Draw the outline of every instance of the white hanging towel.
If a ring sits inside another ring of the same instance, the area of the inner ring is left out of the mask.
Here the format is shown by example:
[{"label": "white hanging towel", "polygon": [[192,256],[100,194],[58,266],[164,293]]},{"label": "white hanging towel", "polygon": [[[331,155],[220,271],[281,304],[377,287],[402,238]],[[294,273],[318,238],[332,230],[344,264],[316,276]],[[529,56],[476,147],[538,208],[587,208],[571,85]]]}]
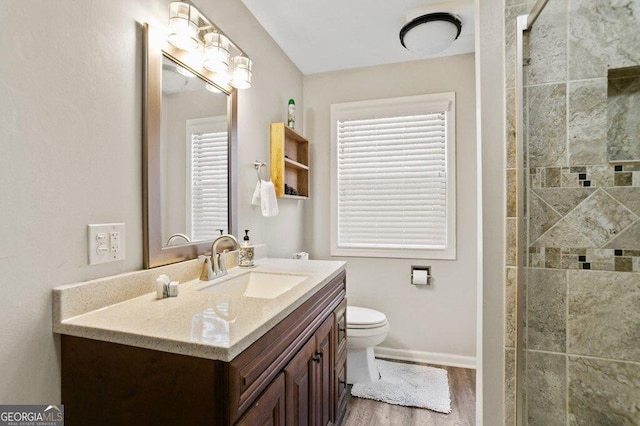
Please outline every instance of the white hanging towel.
[{"label": "white hanging towel", "polygon": [[255,206],[260,206],[261,204],[261,199],[260,195],[261,189],[261,180],[258,180],[256,187],[253,194],[251,204]]},{"label": "white hanging towel", "polygon": [[260,184],[260,198],[262,215],[265,217],[270,217],[278,215],[279,211],[276,196],[274,184],[270,181],[262,181]]}]

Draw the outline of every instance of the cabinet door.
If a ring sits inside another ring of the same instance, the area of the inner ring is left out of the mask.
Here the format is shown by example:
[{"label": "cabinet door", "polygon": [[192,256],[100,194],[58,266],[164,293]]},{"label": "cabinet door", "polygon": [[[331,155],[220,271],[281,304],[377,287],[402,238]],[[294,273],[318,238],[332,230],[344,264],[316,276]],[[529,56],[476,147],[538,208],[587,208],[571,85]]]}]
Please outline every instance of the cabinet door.
[{"label": "cabinet door", "polygon": [[316,344],[315,339],[312,337],[300,350],[289,363],[285,368],[286,419],[287,426],[313,426],[314,398],[314,371],[316,363],[314,360]]},{"label": "cabinet door", "polygon": [[346,368],[347,350],[346,346],[347,340],[346,331],[347,325],[346,314],[347,301],[345,298],[334,311],[334,349],[333,351],[334,355],[333,388],[333,423],[340,424],[345,413],[347,397],[346,376]]},{"label": "cabinet door", "polygon": [[280,373],[273,381],[256,401],[251,406],[235,425],[248,426],[285,426],[285,379],[284,374]]},{"label": "cabinet door", "polygon": [[314,372],[315,392],[315,424],[319,426],[324,426],[331,424],[333,416],[333,409],[332,405],[334,389],[332,385],[334,360],[333,357],[333,339],[334,319],[332,314],[326,319],[318,329],[315,335],[316,345],[316,352],[314,356],[315,368]]},{"label": "cabinet door", "polygon": [[334,373],[334,416],[334,424],[340,425],[346,412],[346,407],[348,395],[348,390],[346,381],[347,377],[347,355],[345,351],[337,361]]}]

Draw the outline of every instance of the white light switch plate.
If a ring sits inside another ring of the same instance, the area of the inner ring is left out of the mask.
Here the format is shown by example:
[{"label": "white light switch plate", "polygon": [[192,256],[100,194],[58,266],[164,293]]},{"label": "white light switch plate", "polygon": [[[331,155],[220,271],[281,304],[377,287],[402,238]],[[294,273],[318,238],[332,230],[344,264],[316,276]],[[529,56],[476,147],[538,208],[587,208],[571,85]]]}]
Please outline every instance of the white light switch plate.
[{"label": "white light switch plate", "polygon": [[91,265],[123,260],[125,259],[125,227],[124,223],[111,223],[107,224],[92,224],[88,225],[88,244],[89,264]]}]

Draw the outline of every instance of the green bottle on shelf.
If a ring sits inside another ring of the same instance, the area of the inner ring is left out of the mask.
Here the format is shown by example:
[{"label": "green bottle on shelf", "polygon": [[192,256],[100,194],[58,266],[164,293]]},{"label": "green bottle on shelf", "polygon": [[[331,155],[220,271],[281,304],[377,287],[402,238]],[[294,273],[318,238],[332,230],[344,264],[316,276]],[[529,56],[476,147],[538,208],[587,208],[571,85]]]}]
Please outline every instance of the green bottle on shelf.
[{"label": "green bottle on shelf", "polygon": [[295,125],[295,103],[294,99],[289,99],[288,104],[288,113],[287,126],[292,129],[294,129]]}]

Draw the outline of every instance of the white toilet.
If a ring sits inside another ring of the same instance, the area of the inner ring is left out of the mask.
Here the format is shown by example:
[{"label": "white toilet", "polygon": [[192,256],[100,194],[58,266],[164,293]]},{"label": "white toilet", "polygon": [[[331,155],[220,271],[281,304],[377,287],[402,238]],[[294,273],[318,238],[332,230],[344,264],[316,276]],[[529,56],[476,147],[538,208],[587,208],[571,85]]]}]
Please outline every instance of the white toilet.
[{"label": "white toilet", "polygon": [[375,363],[373,347],[383,342],[388,334],[389,326],[386,316],[382,313],[372,309],[353,306],[347,306],[347,381],[349,384],[369,382],[379,380],[380,376],[377,367]]}]

